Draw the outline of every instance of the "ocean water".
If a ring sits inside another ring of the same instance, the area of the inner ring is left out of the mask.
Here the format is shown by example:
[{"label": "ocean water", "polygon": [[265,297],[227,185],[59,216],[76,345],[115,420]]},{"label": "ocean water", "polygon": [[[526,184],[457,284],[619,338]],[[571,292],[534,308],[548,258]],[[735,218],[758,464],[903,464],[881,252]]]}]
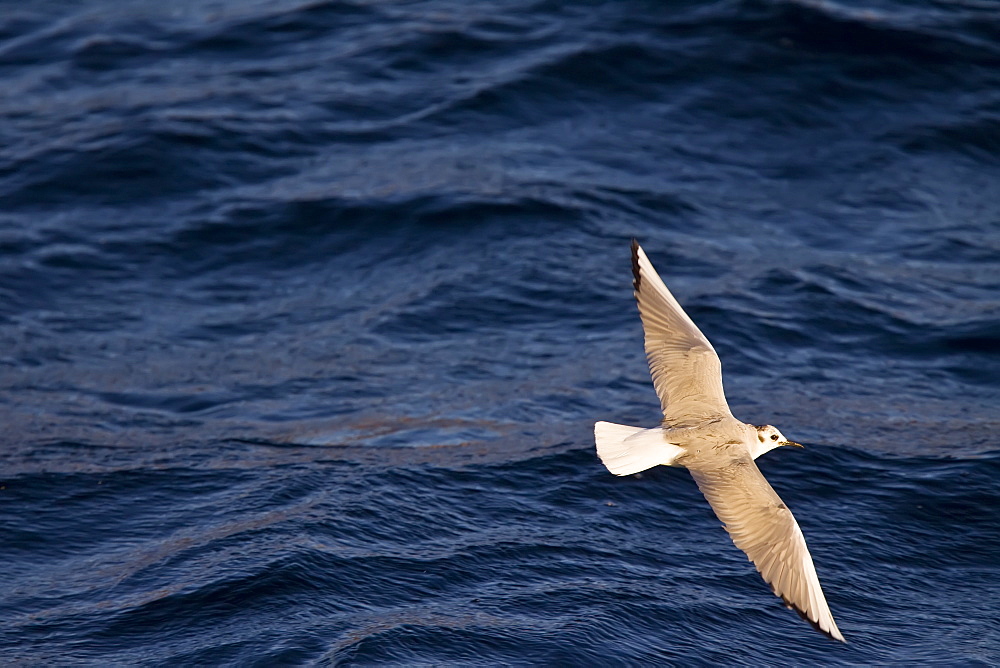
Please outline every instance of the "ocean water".
[{"label": "ocean water", "polygon": [[[0,663],[17,666],[88,665],[998,665],[1000,656],[1000,10],[987,0],[458,1],[148,0],[5,1],[0,10]],[[722,529],[685,470],[662,468],[622,479],[610,475],[595,457],[591,429],[596,420],[653,426],[659,417],[630,286],[629,240],[634,236],[719,352],[732,411],[744,421],[774,424],[806,450],[771,452],[759,465],[800,522],[846,645],[827,640],[783,607]]]}]

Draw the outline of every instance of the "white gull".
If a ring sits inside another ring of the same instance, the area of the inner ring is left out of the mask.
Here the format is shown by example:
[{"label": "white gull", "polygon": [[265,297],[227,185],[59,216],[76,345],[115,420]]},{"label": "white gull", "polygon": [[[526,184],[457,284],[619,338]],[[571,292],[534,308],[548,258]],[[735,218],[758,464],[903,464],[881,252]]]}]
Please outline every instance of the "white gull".
[{"label": "white gull", "polygon": [[796,446],[771,425],[755,426],[738,421],[730,412],[723,390],[720,361],[715,349],[674,298],[652,266],[641,247],[633,239],[632,248],[634,288],[645,334],[645,347],[653,382],[664,416],[661,427],[646,429],[604,422],[595,423],[596,450],[604,465],[615,475],[631,475],[661,464],[687,468],[737,547],[745,552],[777,596],[819,631],[833,639],[846,642],[833,619],[800,528],[792,514],[761,473],[753,460],[778,446]]}]

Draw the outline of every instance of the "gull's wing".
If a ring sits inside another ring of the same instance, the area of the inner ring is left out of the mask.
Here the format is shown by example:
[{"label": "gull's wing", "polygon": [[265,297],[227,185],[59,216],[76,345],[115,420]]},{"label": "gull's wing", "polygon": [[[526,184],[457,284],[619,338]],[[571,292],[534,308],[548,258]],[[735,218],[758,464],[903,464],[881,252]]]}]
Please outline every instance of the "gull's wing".
[{"label": "gull's wing", "polygon": [[645,349],[655,389],[660,400],[665,422],[674,426],[700,422],[710,418],[731,415],[723,390],[720,361],[712,345],[684,311],[657,274],[640,246],[633,239],[632,252],[635,296],[637,300],[645,334]]},{"label": "gull's wing", "polygon": [[749,455],[720,468],[689,470],[719,519],[723,521],[735,545],[745,552],[774,592],[792,609],[815,628],[831,638],[846,642],[835,623],[826,601],[802,533],[793,516],[763,476]]}]

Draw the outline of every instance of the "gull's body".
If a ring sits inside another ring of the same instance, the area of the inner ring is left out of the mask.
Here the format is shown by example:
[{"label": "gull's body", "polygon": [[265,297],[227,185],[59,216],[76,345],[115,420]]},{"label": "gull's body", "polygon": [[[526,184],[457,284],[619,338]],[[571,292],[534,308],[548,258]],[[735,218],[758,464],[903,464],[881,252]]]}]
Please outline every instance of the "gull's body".
[{"label": "gull's body", "polygon": [[774,592],[791,608],[829,638],[844,641],[828,607],[803,536],[795,519],[753,462],[760,455],[782,445],[796,445],[770,425],[758,427],[741,422],[731,414],[723,391],[720,362],[714,348],[670,293],[635,240],[632,249],[635,294],[645,333],[645,347],[654,385],[665,417],[660,428],[646,429],[603,422],[595,423],[595,435],[599,457],[611,472],[617,475],[630,475],[661,464],[687,468],[737,546],[745,552]]}]

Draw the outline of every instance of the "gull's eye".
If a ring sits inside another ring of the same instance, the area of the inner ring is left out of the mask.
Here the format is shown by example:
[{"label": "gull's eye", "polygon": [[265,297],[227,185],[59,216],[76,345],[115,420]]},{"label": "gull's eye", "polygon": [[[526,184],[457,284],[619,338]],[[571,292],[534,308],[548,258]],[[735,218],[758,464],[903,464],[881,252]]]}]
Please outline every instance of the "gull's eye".
[{"label": "gull's eye", "polygon": [[770,438],[771,438],[772,441],[774,441],[778,440],[778,435],[776,434],[772,434]]}]

